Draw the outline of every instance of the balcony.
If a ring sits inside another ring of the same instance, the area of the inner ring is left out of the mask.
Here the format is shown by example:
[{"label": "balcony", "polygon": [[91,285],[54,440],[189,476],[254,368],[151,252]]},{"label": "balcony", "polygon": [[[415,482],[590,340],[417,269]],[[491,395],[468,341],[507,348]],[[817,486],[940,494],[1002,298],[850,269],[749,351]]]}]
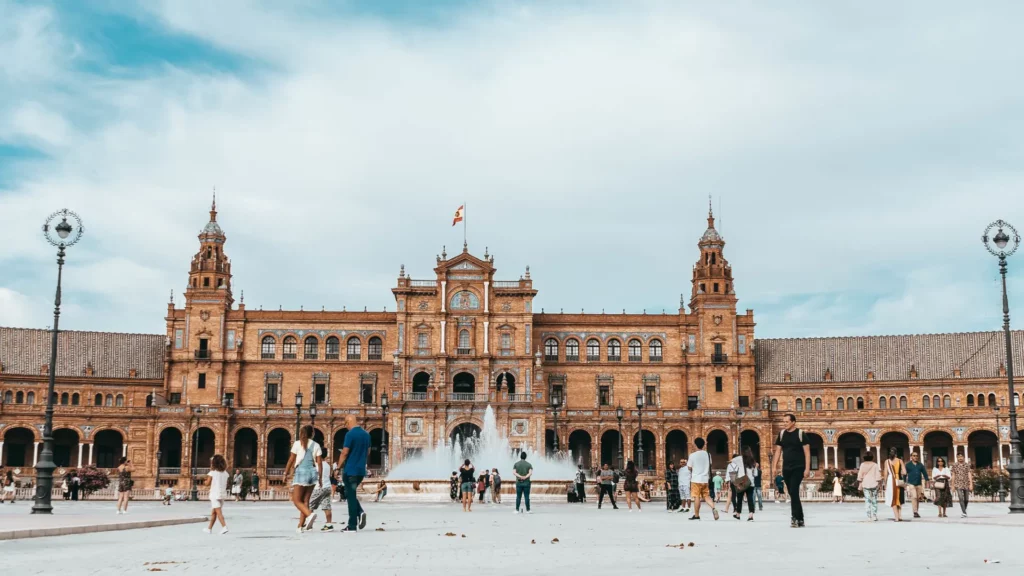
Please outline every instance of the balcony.
[{"label": "balcony", "polygon": [[712,364],[726,364],[728,361],[728,354],[711,354],[711,360]]},{"label": "balcony", "polygon": [[261,359],[266,360],[273,360],[276,358],[276,354],[272,352],[266,353],[268,352],[265,352],[261,354]]},{"label": "balcony", "polygon": [[197,360],[210,360],[211,356],[210,350],[194,350],[194,358]]},{"label": "balcony", "polygon": [[617,355],[612,355],[610,353],[607,359],[610,362],[620,362],[621,360],[621,356],[616,354]]},{"label": "balcony", "polygon": [[304,360],[314,360],[314,361],[319,359],[319,357],[317,353],[305,353],[304,356]]},{"label": "balcony", "polygon": [[382,353],[380,352],[372,352],[368,353],[368,360],[371,361],[380,361],[382,358]]},{"label": "balcony", "polygon": [[409,401],[426,401],[428,398],[428,392],[407,392],[403,394],[404,400]]},{"label": "balcony", "polygon": [[287,360],[293,360],[297,359],[297,354],[293,352],[291,353],[283,353],[282,355],[282,359]]},{"label": "balcony", "polygon": [[461,347],[456,349],[456,354],[462,356],[467,356],[472,355],[472,349],[470,348],[461,348]]},{"label": "balcony", "polygon": [[331,353],[330,352],[325,355],[325,359],[328,360],[339,360],[340,355],[337,352]]},{"label": "balcony", "polygon": [[176,476],[181,475],[181,467],[159,467],[159,474],[162,476]]},{"label": "balcony", "polygon": [[514,403],[527,403],[531,401],[531,394],[508,394],[508,401]]},{"label": "balcony", "polygon": [[642,360],[642,356],[636,355],[632,355],[628,356],[628,361],[631,362],[641,362]]},{"label": "balcony", "polygon": [[520,281],[512,280],[514,281],[493,281],[494,288],[498,289],[503,288],[520,288]]},{"label": "balcony", "polygon": [[659,356],[650,356],[648,360],[652,363],[661,363],[662,361],[662,356],[658,355]]},{"label": "balcony", "polygon": [[409,286],[413,288],[437,288],[437,280],[409,280]]},{"label": "balcony", "polygon": [[449,396],[449,401],[454,402],[468,402],[485,403],[489,401],[489,397],[488,393],[451,393]]},{"label": "balcony", "polygon": [[357,361],[361,360],[361,354],[359,353],[351,353],[351,352],[347,354],[346,359],[349,361]]},{"label": "balcony", "polygon": [[558,358],[557,354],[555,355],[551,355],[545,354],[544,359],[545,362],[558,362]]},{"label": "balcony", "polygon": [[600,355],[590,355],[588,354],[586,358],[587,362],[599,362],[600,360]]},{"label": "balcony", "polygon": [[284,476],[285,468],[267,468],[267,475],[271,477],[280,477]]},{"label": "balcony", "polygon": [[567,355],[565,359],[566,362],[579,362],[580,359],[579,355]]}]

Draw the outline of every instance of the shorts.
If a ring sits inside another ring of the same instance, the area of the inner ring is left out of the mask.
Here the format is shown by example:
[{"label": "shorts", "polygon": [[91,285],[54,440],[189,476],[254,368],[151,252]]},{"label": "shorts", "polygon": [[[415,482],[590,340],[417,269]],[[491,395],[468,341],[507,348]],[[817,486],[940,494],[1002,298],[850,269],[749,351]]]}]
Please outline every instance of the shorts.
[{"label": "shorts", "polygon": [[691,498],[690,494],[691,490],[690,485],[686,485],[680,486],[679,492],[681,500],[690,500]]},{"label": "shorts", "polygon": [[461,489],[462,493],[469,493],[471,494],[475,492],[475,483],[469,482],[465,482],[461,484]]},{"label": "shorts", "polygon": [[707,483],[691,483],[690,487],[691,499],[694,500],[702,500],[710,496],[709,488]]},{"label": "shorts", "polygon": [[221,499],[210,499],[210,501],[211,509],[215,509],[222,508],[223,504],[223,500]]},{"label": "shorts", "polygon": [[331,489],[329,485],[314,490],[310,498],[309,506],[310,510],[332,511],[331,503],[332,501],[331,494]]},{"label": "shorts", "polygon": [[4,490],[5,493],[14,493],[15,491],[15,486],[11,485],[12,486],[5,486],[3,490]]},{"label": "shorts", "polygon": [[241,492],[241,485],[237,485],[232,487],[231,492],[234,495],[239,495]]}]

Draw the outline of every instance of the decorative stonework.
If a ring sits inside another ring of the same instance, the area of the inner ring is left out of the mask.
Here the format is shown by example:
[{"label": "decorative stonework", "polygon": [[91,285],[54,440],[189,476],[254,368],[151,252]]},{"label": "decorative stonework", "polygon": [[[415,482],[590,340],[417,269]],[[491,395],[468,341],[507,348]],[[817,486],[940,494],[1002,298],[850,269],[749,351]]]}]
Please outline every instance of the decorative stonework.
[{"label": "decorative stonework", "polygon": [[322,338],[334,335],[340,338],[355,335],[366,337],[373,335],[377,335],[382,337],[386,337],[386,330],[343,330],[339,331],[325,330],[299,329],[260,329],[257,334],[261,337],[267,334],[282,337],[288,334],[293,334],[301,338],[307,335],[316,335]]},{"label": "decorative stonework", "polygon": [[423,433],[423,419],[418,417],[416,418],[406,418],[405,423],[405,434],[409,436],[421,436]]},{"label": "decorative stonework", "polygon": [[957,440],[962,441],[965,433],[966,433],[967,429],[966,427],[958,426],[950,429],[955,433]]},{"label": "decorative stonework", "polygon": [[516,437],[525,437],[529,435],[529,419],[512,419],[510,435]]},{"label": "decorative stonework", "polygon": [[501,312],[507,312],[505,313],[511,312],[512,308],[512,304],[509,302],[503,302],[500,307]]},{"label": "decorative stonework", "polygon": [[827,443],[832,444],[837,431],[836,429],[830,429],[832,428],[823,430],[826,437]]},{"label": "decorative stonework", "polygon": [[920,435],[923,433],[924,429],[920,427],[912,427],[907,430],[911,433],[912,439],[915,442],[919,441]]},{"label": "decorative stonework", "polygon": [[599,332],[595,333],[587,332],[546,332],[542,334],[542,338],[554,337],[561,340],[571,336],[576,338],[583,339],[594,337],[604,340],[611,337],[616,337],[625,340],[632,338],[639,338],[645,341],[651,338],[656,337],[663,339],[667,338],[666,334],[662,332],[658,333],[648,332]]},{"label": "decorative stonework", "polygon": [[1004,440],[1009,440],[1010,426],[1000,426],[999,429],[1000,438]]},{"label": "decorative stonework", "polygon": [[421,300],[417,306],[417,308],[421,311],[425,311],[429,310],[430,306],[429,302],[425,300],[422,301]]},{"label": "decorative stonework", "polygon": [[881,430],[877,428],[869,428],[864,430],[864,431],[868,437],[870,442],[872,443],[876,442],[876,440]]},{"label": "decorative stonework", "polygon": [[449,308],[452,310],[478,310],[480,307],[480,302],[478,297],[473,293],[466,290],[455,293],[451,298]]}]

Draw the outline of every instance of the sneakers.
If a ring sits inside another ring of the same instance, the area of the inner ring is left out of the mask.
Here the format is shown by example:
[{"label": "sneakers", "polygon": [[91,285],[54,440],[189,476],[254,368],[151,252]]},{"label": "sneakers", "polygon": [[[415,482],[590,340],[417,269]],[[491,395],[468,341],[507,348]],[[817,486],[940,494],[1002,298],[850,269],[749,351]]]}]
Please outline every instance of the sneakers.
[{"label": "sneakers", "polygon": [[798,526],[797,522],[795,519],[791,519],[791,528],[797,528]]},{"label": "sneakers", "polygon": [[916,518],[921,518],[920,514],[916,512],[914,514],[913,512],[913,517]]},{"label": "sneakers", "polygon": [[343,533],[355,533],[356,531],[357,530],[351,529],[346,526],[347,527],[343,528],[338,532]]},{"label": "sneakers", "polygon": [[326,524],[321,528],[320,532],[330,532],[334,531],[334,527],[333,524]]},{"label": "sneakers", "polygon": [[961,516],[961,518],[967,518],[967,514],[966,513],[962,513]]},{"label": "sneakers", "polygon": [[220,532],[221,535],[226,534],[230,531],[228,529],[226,526],[222,528]]},{"label": "sneakers", "polygon": [[520,510],[517,509],[512,512],[515,514],[519,514],[521,513]]},{"label": "sneakers", "polygon": [[532,515],[532,511],[528,510],[527,509],[525,513],[528,515]]},{"label": "sneakers", "polygon": [[799,520],[801,521],[797,521],[797,526],[798,528],[802,528],[805,527],[805,524],[803,520]]},{"label": "sneakers", "polygon": [[207,528],[204,528],[202,529],[203,533],[208,534],[212,534],[211,529]]},{"label": "sneakers", "polygon": [[313,512],[310,516],[305,526],[305,530],[309,531],[310,529],[311,531],[317,516],[317,512]]},{"label": "sneakers", "polygon": [[700,520],[702,519],[698,516],[692,516],[688,519],[691,520]]},{"label": "sneakers", "polygon": [[297,527],[296,529],[296,533],[300,535],[304,533],[304,531],[305,531],[303,527]]},{"label": "sneakers", "polygon": [[367,516],[365,512],[361,512],[358,521],[358,528],[360,529],[364,529],[367,523]]},{"label": "sneakers", "polygon": [[718,513],[717,509],[713,508],[712,511],[713,516],[716,521],[719,520],[719,511]]}]

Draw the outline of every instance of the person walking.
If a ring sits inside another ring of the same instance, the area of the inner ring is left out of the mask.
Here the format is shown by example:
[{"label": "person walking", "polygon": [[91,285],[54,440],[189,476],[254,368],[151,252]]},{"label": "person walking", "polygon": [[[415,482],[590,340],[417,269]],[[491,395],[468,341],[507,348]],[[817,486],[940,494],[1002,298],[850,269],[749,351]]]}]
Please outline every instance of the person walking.
[{"label": "person walking", "polygon": [[130,495],[134,482],[131,477],[133,467],[130,461],[125,457],[121,457],[118,465],[117,504],[117,514],[127,514],[128,506]]},{"label": "person walking", "polygon": [[599,483],[599,491],[598,509],[601,509],[605,495],[607,495],[614,509],[617,509],[615,498],[615,472],[610,468],[608,463],[604,463],[599,473],[598,479]]},{"label": "person walking", "polygon": [[576,473],[575,480],[575,486],[577,498],[577,502],[582,503],[586,503],[585,489],[586,479],[586,475],[581,464],[580,464]]},{"label": "person walking", "polygon": [[753,470],[754,478],[754,494],[758,507],[758,511],[763,511],[762,490],[763,490],[762,483],[762,472],[759,462],[755,461]]},{"label": "person walking", "polygon": [[330,532],[334,530],[332,505],[333,477],[331,464],[321,459],[317,467],[318,482],[312,493],[309,503],[309,508],[312,512],[305,527],[306,531],[312,530],[319,511],[323,511],[325,518],[325,523],[320,532]]},{"label": "person walking", "polygon": [[952,473],[944,458],[938,457],[936,461],[935,467],[933,468],[932,475],[933,501],[938,508],[938,517],[943,518],[947,517],[947,509],[952,506],[952,497],[951,488]]},{"label": "person walking", "polygon": [[527,455],[525,451],[520,453],[520,460],[513,465],[514,473],[517,480],[516,485],[516,512],[520,513],[520,499],[525,500],[525,514],[532,514],[530,506],[530,499],[531,479],[533,472],[533,466],[527,460]]},{"label": "person walking", "polygon": [[471,509],[475,492],[474,487],[476,485],[475,474],[475,468],[471,463],[470,459],[466,458],[459,470],[461,488],[461,495],[462,507],[464,512],[471,512]]},{"label": "person walking", "polygon": [[683,513],[689,512],[691,504],[690,490],[691,482],[691,472],[687,465],[687,458],[682,458],[679,463],[679,467],[677,473],[677,480],[679,487],[679,502],[680,504],[678,512]]},{"label": "person walking", "polygon": [[754,487],[753,476],[755,460],[751,448],[748,446],[743,448],[742,453],[734,458],[727,467],[727,473],[730,478],[730,486],[732,494],[733,516],[737,521],[741,519],[744,499],[746,499],[748,510],[748,521],[754,521]]},{"label": "person walking", "polygon": [[79,492],[81,484],[81,480],[77,470],[73,472],[70,482],[71,501],[78,501],[79,497]]},{"label": "person walking", "polygon": [[253,496],[255,500],[261,500],[260,485],[260,478],[257,472],[253,471],[251,478],[251,491]]},{"label": "person walking", "polygon": [[346,415],[345,425],[349,430],[345,437],[344,446],[338,457],[337,465],[342,474],[342,478],[348,510],[348,524],[341,532],[353,532],[365,528],[367,517],[357,497],[357,490],[366,475],[366,464],[370,446],[370,435],[359,424],[354,414]]},{"label": "person walking", "polygon": [[691,494],[694,504],[694,513],[688,520],[700,520],[700,514],[701,500],[710,506],[715,520],[719,520],[719,515],[709,491],[709,487],[711,471],[711,455],[704,450],[705,442],[703,438],[697,437],[694,442],[697,449],[694,453],[690,454],[687,463],[691,476]]},{"label": "person walking", "polygon": [[804,515],[799,493],[801,484],[804,479],[811,477],[810,467],[810,448],[805,438],[803,431],[796,427],[796,418],[794,414],[790,413],[785,416],[786,421],[785,428],[780,434],[775,444],[774,455],[774,461],[780,461],[786,490],[789,494],[791,505],[791,527],[800,528],[805,526]]},{"label": "person walking", "polygon": [[491,481],[490,474],[489,470],[485,469],[481,477],[483,484],[483,490],[480,491],[480,503],[486,503],[486,494],[491,485]]},{"label": "person walking", "polygon": [[956,492],[959,502],[961,510],[961,518],[967,518],[967,510],[969,502],[969,496],[974,488],[974,479],[973,472],[969,464],[965,462],[965,458],[963,454],[958,454],[956,463],[951,466],[952,481],[952,487]]},{"label": "person walking", "polygon": [[494,468],[492,471],[492,502],[501,505],[501,488],[502,480],[498,469]]},{"label": "person walking", "polygon": [[783,503],[786,501],[785,492],[785,487],[784,478],[781,471],[775,476],[774,481],[776,492],[776,503]]},{"label": "person walking", "polygon": [[9,498],[12,505],[16,500],[16,495],[17,479],[12,470],[8,468],[3,475],[3,501],[8,501]]},{"label": "person walking", "polygon": [[638,477],[638,471],[633,461],[631,460],[626,464],[624,490],[628,509],[631,513],[634,500],[638,511],[641,511],[640,501],[638,497],[639,490]]},{"label": "person walking", "polygon": [[460,491],[460,486],[459,475],[457,471],[453,471],[450,480],[450,499],[454,502],[459,499]]},{"label": "person walking", "polygon": [[886,504],[892,508],[895,522],[902,522],[902,505],[904,501],[904,491],[906,471],[905,463],[898,456],[896,448],[892,447],[889,451],[885,467],[882,472],[883,476],[883,485],[885,488]]},{"label": "person walking", "polygon": [[666,502],[666,508],[668,512],[672,512],[676,510],[680,507],[679,500],[679,485],[678,474],[676,471],[674,463],[668,462],[666,467],[665,478]]},{"label": "person walking", "polygon": [[842,478],[841,474],[837,468],[834,475],[833,482],[833,503],[839,503],[843,502],[843,491]]},{"label": "person walking", "polygon": [[858,477],[859,489],[864,493],[865,512],[869,520],[877,521],[878,487],[881,480],[881,473],[878,465],[874,460],[874,456],[871,450],[868,450],[858,471]]},{"label": "person walking", "polygon": [[322,452],[319,444],[312,440],[313,428],[310,424],[300,427],[298,440],[293,444],[284,474],[286,478],[295,470],[291,486],[291,500],[299,513],[299,520],[296,530],[299,534],[303,533],[307,521],[312,513],[309,507],[309,501],[315,486],[318,482],[318,476],[317,471],[322,462]]},{"label": "person walking", "polygon": [[220,534],[225,534],[229,532],[223,513],[223,503],[227,496],[227,488],[229,479],[226,460],[222,455],[217,454],[211,459],[210,468],[207,474],[210,479],[208,497],[211,507],[211,512],[208,526],[202,530],[205,534],[210,534],[215,523],[219,520],[222,527]]},{"label": "person walking", "polygon": [[232,479],[231,492],[233,496],[235,501],[240,501],[242,494],[243,476],[240,470],[236,469]]},{"label": "person walking", "polygon": [[905,493],[906,497],[910,499],[912,506],[913,518],[920,518],[919,511],[919,503],[924,497],[924,486],[929,480],[929,476],[925,466],[920,461],[918,452],[912,452],[910,462],[906,463],[906,480]]},{"label": "person walking", "polygon": [[62,494],[64,500],[70,500],[70,492],[68,479],[66,475],[62,480],[61,484],[61,488]]}]

